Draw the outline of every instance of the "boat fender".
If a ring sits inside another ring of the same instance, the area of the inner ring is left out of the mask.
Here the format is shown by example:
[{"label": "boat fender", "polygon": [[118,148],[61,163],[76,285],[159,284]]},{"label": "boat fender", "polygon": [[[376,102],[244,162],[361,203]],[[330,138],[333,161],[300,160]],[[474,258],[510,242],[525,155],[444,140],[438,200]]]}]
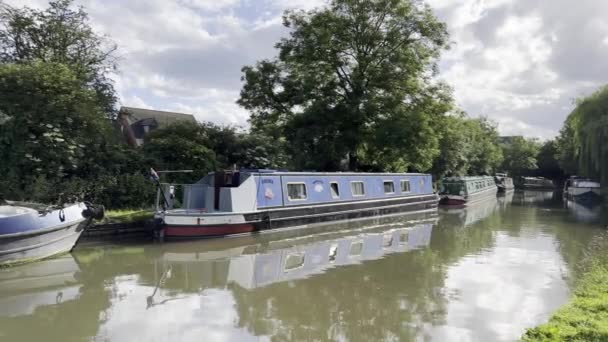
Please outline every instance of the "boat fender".
[{"label": "boat fender", "polygon": [[102,219],[105,215],[105,207],[102,205],[98,205],[86,204],[87,208],[83,211],[82,215],[86,218],[91,218],[97,220],[98,220]]},{"label": "boat fender", "polygon": [[270,215],[270,213],[266,212],[262,220],[266,223],[267,229],[271,229],[272,227],[272,223]]},{"label": "boat fender", "polygon": [[59,210],[59,218],[61,222],[64,222],[65,220],[65,213],[63,208]]}]

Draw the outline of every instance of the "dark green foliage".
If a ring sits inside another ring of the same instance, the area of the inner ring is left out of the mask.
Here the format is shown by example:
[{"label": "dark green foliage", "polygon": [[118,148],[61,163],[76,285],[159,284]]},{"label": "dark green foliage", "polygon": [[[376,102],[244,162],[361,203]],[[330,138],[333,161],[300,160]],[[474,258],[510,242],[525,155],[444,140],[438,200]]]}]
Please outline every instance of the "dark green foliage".
[{"label": "dark green foliage", "polygon": [[447,116],[441,120],[439,125],[441,134],[440,143],[440,152],[433,165],[432,172],[438,179],[444,176],[483,175],[494,174],[503,159],[502,151],[498,144],[498,134],[495,126],[485,118],[470,119],[462,112],[455,115]]},{"label": "dark green foliage", "polygon": [[154,189],[146,182],[148,166],[141,155],[115,143],[115,136],[109,120],[114,110],[115,94],[107,73],[115,68],[113,54],[114,46],[90,28],[86,14],[82,9],[70,10],[71,0],[52,1],[49,8],[41,11],[27,8],[17,9],[0,4],[0,137],[0,174],[0,198],[51,203],[59,203],[77,200],[87,200],[111,207],[138,207],[151,205]]},{"label": "dark green foliage", "polygon": [[163,181],[168,181],[182,183],[191,183],[199,179],[209,172],[216,168],[216,156],[214,152],[208,148],[210,140],[202,126],[194,125],[190,123],[175,123],[165,128],[154,131],[146,138],[146,143],[143,148],[144,155],[155,161],[155,168],[158,170],[193,170],[193,174],[171,174]]},{"label": "dark green foliage", "polygon": [[566,172],[598,179],[604,183],[608,183],[608,146],[606,142],[608,138],[608,86],[604,86],[590,96],[577,101],[577,106],[567,119],[558,139],[559,153],[559,161]]},{"label": "dark green foliage", "polygon": [[245,168],[282,168],[286,166],[286,158],[283,153],[284,145],[281,141],[276,141],[264,136],[252,134],[238,133],[235,128],[228,126],[220,126],[210,123],[195,124],[187,123],[176,123],[167,127],[154,131],[147,136],[143,151],[146,157],[157,170],[191,170],[195,172],[168,175],[162,180],[183,183],[189,183],[197,181],[209,172],[220,169]]},{"label": "dark green foliage", "polygon": [[93,91],[84,87],[71,70],[63,64],[35,62],[27,64],[0,64],[0,112],[9,117],[0,127],[0,157],[2,161],[0,168],[1,174],[9,174],[20,179],[20,184],[33,183],[35,179],[50,181],[67,179],[76,174],[90,150],[96,150],[111,129],[102,109],[98,104]]},{"label": "dark green foliage", "polygon": [[537,175],[545,177],[552,179],[560,179],[564,178],[564,172],[560,166],[557,159],[558,153],[558,145],[556,140],[548,140],[542,145],[538,154],[537,159],[538,170]]},{"label": "dark green foliage", "polygon": [[116,98],[112,82],[107,75],[116,68],[114,53],[117,46],[103,36],[96,34],[89,24],[87,14],[82,8],[72,9],[73,0],[57,0],[49,2],[49,8],[42,10],[27,8],[16,8],[0,3],[0,63],[27,63],[35,61],[65,65],[72,72],[73,76],[93,91],[97,102],[108,116],[113,116]]},{"label": "dark green foliage", "polygon": [[538,168],[537,157],[541,148],[541,144],[535,139],[528,139],[521,137],[514,137],[509,145],[503,146],[504,160],[501,166],[501,170],[505,171],[510,175],[515,177],[532,175]]},{"label": "dark green foliage", "polygon": [[428,170],[439,152],[437,135],[433,123],[451,108],[451,96],[448,88],[431,82],[440,52],[448,46],[448,36],[445,24],[438,21],[428,6],[409,0],[380,0],[374,1],[332,0],[326,8],[305,12],[286,12],[284,19],[285,26],[291,29],[291,36],[278,42],[279,58],[270,61],[265,60],[243,68],[244,85],[238,103],[252,111],[251,123],[254,132],[277,138],[285,138],[296,168],[324,170],[351,169],[404,171],[409,170]]}]

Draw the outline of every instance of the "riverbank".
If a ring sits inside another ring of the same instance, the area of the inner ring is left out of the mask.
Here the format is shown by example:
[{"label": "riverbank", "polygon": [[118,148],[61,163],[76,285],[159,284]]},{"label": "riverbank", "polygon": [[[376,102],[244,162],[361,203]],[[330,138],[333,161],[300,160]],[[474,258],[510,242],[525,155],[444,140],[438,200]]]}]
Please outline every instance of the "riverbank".
[{"label": "riverbank", "polygon": [[154,215],[152,210],[113,210],[105,212],[105,217],[101,221],[96,222],[83,233],[84,237],[103,237],[118,236],[125,237],[134,236],[147,235],[151,232],[147,228],[152,220]]},{"label": "riverbank", "polygon": [[[572,297],[569,302],[552,315],[548,322],[537,327],[528,329],[522,338],[523,342],[548,341],[608,341],[608,256],[605,248],[597,248],[581,278],[577,283]],[[606,247],[608,244],[601,244]]]}]

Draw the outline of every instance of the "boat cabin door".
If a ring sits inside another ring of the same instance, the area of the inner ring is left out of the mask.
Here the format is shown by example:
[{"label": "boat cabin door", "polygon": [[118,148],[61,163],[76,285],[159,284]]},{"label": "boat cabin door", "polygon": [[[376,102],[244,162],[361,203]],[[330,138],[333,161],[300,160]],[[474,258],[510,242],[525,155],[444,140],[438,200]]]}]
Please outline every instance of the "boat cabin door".
[{"label": "boat cabin door", "polygon": [[221,188],[230,187],[238,187],[239,179],[239,175],[238,171],[219,171],[215,173],[214,186],[214,209],[219,212],[220,208],[220,202]]}]

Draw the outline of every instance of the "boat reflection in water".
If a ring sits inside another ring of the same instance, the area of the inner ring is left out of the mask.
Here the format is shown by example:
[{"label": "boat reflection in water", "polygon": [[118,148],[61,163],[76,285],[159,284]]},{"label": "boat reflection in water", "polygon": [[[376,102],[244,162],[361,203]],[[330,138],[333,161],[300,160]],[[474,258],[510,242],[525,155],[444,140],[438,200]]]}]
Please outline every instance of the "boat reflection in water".
[{"label": "boat reflection in water", "polygon": [[504,208],[512,203],[515,196],[515,191],[509,191],[507,192],[499,193],[497,197],[498,205],[503,208]]},{"label": "boat reflection in water", "polygon": [[81,286],[76,277],[79,267],[72,255],[68,254],[61,257],[19,267],[9,268],[0,270],[0,313],[0,317],[13,317],[33,314],[37,310],[45,306],[53,306],[68,301],[77,299]]},{"label": "boat reflection in water", "polygon": [[602,207],[601,203],[593,202],[581,202],[564,199],[566,206],[576,221],[580,222],[593,223],[600,222],[602,214]]},{"label": "boat reflection in water", "polygon": [[[499,206],[499,201],[495,196],[482,202],[479,202],[464,208],[439,208],[442,215],[442,220],[448,220],[455,226],[470,226],[490,216]],[[501,201],[507,201],[509,193],[502,197]],[[512,199],[512,191],[511,193],[511,201]],[[452,223],[454,219],[456,222]]]},{"label": "boat reflection in water", "polygon": [[[375,260],[392,253],[398,253],[418,249],[429,245],[433,226],[437,222],[436,214],[417,215],[415,220],[404,222],[398,219],[376,219],[376,224],[357,230],[333,230],[322,233],[302,236],[301,231],[294,237],[277,240],[264,239],[256,243],[251,243],[251,239],[245,237],[241,241],[246,242],[240,245],[238,241],[225,241],[239,245],[232,248],[217,250],[209,250],[204,244],[193,242],[176,243],[164,245],[162,256],[155,262],[155,279],[157,287],[168,288],[174,287],[183,290],[186,282],[191,284],[190,291],[200,291],[205,288],[222,287],[236,284],[246,289],[253,289],[279,282],[306,278],[323,272],[337,266],[355,264],[368,260]],[[148,299],[148,307],[163,302],[161,292],[156,289]]]},{"label": "boat reflection in water", "polygon": [[513,200],[514,203],[521,204],[525,204],[538,203],[552,201],[556,197],[556,193],[552,190],[524,190],[522,191],[516,191]]}]

